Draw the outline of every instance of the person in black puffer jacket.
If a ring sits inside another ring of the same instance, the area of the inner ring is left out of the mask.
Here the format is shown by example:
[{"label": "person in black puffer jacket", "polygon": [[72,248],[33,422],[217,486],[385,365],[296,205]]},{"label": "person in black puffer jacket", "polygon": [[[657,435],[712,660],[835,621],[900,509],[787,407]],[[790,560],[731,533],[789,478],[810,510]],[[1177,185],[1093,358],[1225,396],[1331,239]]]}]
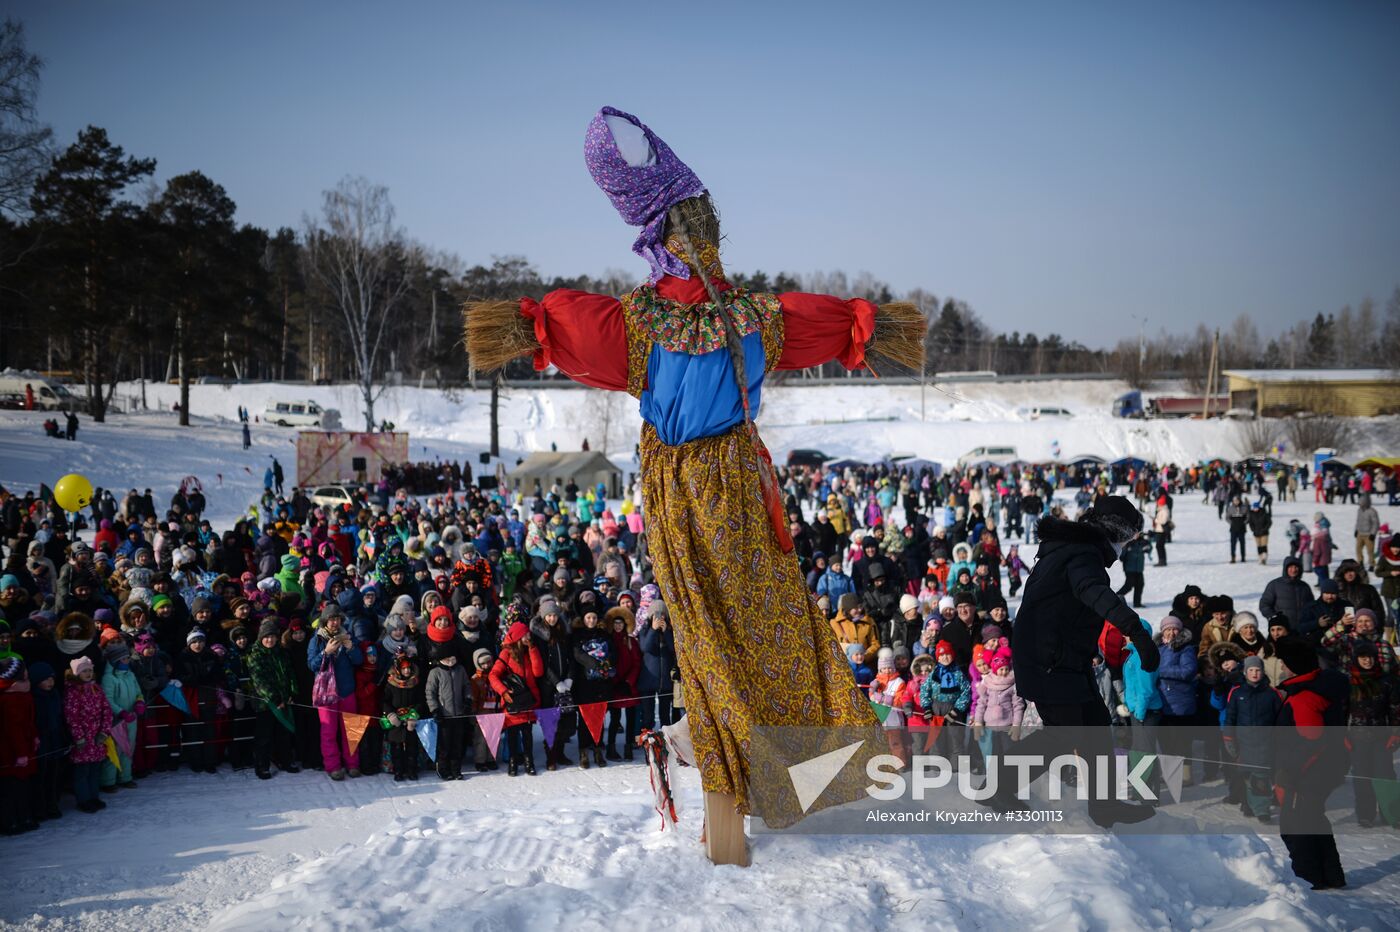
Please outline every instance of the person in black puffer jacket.
[{"label": "person in black puffer jacket", "polygon": [[[1125,635],[1135,648],[1144,671],[1151,673],[1159,666],[1159,653],[1148,628],[1140,622],[1138,614],[1114,592],[1107,572],[1126,543],[1141,532],[1143,521],[1140,512],[1123,496],[1108,496],[1073,522],[1049,516],[1039,523],[1040,547],[1013,630],[1017,648],[1012,657],[1019,695],[1035,704],[1046,725],[1088,727],[1093,736],[1093,746],[1084,746],[1086,732],[1077,735],[1081,752],[1091,756],[1111,753],[1110,715],[1095,684],[1092,669],[1105,619]],[[1152,815],[1150,809],[1115,800],[1099,800],[1091,785],[1089,815],[1100,826],[1140,821]],[[1005,772],[998,791],[1003,804],[1014,798],[1015,778]],[[1059,737],[1051,727],[1037,736],[1050,753]]]}]

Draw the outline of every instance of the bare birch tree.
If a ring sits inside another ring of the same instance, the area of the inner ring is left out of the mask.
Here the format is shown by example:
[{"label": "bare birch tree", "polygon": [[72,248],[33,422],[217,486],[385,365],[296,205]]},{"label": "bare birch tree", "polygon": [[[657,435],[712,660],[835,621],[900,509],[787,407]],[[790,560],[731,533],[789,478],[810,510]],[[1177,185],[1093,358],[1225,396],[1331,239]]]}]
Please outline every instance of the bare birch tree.
[{"label": "bare birch tree", "polygon": [[339,312],[363,404],[367,431],[375,430],[374,404],[380,394],[375,391],[376,366],[387,325],[410,283],[404,269],[410,251],[402,230],[394,225],[394,211],[386,186],[374,184],[362,177],[348,177],[323,194],[322,215],[319,222],[309,217],[304,219],[306,246],[304,257],[308,276],[323,285],[334,308]]}]

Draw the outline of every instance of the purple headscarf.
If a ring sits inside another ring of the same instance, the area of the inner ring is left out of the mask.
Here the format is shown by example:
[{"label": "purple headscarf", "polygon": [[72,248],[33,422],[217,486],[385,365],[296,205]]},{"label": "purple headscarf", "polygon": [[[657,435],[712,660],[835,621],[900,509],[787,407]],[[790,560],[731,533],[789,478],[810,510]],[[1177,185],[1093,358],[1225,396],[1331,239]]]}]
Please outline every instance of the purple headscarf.
[{"label": "purple headscarf", "polygon": [[[603,107],[590,123],[585,138],[585,159],[589,172],[627,224],[643,228],[633,246],[633,251],[648,261],[652,269],[652,282],[667,274],[686,279],[691,276],[688,266],[663,248],[662,235],[668,210],[677,203],[705,192],[704,185],[661,139],[635,117],[611,107]],[[640,129],[652,150],[646,164],[634,165],[621,153],[607,120],[609,116],[624,119]]]}]

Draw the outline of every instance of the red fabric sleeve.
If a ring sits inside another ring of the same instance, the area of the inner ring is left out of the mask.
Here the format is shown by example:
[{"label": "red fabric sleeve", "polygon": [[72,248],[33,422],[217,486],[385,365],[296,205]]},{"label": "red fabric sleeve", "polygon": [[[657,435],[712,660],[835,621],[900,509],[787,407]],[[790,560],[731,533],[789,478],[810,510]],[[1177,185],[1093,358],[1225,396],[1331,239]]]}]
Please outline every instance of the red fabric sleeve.
[{"label": "red fabric sleeve", "polygon": [[784,317],[784,344],[782,353],[775,368],[785,370],[800,369],[819,365],[834,359],[850,370],[864,367],[865,346],[873,334],[877,305],[860,298],[844,300],[832,296],[802,293],[785,293],[778,295]]},{"label": "red fabric sleeve", "polygon": [[539,347],[534,353],[533,364],[535,371],[542,371],[552,364],[571,379],[593,387],[611,390],[626,390],[628,379],[627,339],[620,302],[612,297],[565,289],[549,292],[540,303],[528,297],[521,300],[521,314],[532,321]]}]

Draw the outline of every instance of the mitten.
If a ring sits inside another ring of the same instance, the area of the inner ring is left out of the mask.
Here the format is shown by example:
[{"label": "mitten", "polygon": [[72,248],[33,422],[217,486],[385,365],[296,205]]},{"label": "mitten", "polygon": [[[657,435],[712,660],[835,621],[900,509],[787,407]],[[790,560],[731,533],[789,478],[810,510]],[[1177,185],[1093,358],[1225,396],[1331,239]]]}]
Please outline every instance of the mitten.
[{"label": "mitten", "polygon": [[146,705],[143,700],[139,700],[134,704],[133,710],[137,716],[143,716],[146,710]]}]

